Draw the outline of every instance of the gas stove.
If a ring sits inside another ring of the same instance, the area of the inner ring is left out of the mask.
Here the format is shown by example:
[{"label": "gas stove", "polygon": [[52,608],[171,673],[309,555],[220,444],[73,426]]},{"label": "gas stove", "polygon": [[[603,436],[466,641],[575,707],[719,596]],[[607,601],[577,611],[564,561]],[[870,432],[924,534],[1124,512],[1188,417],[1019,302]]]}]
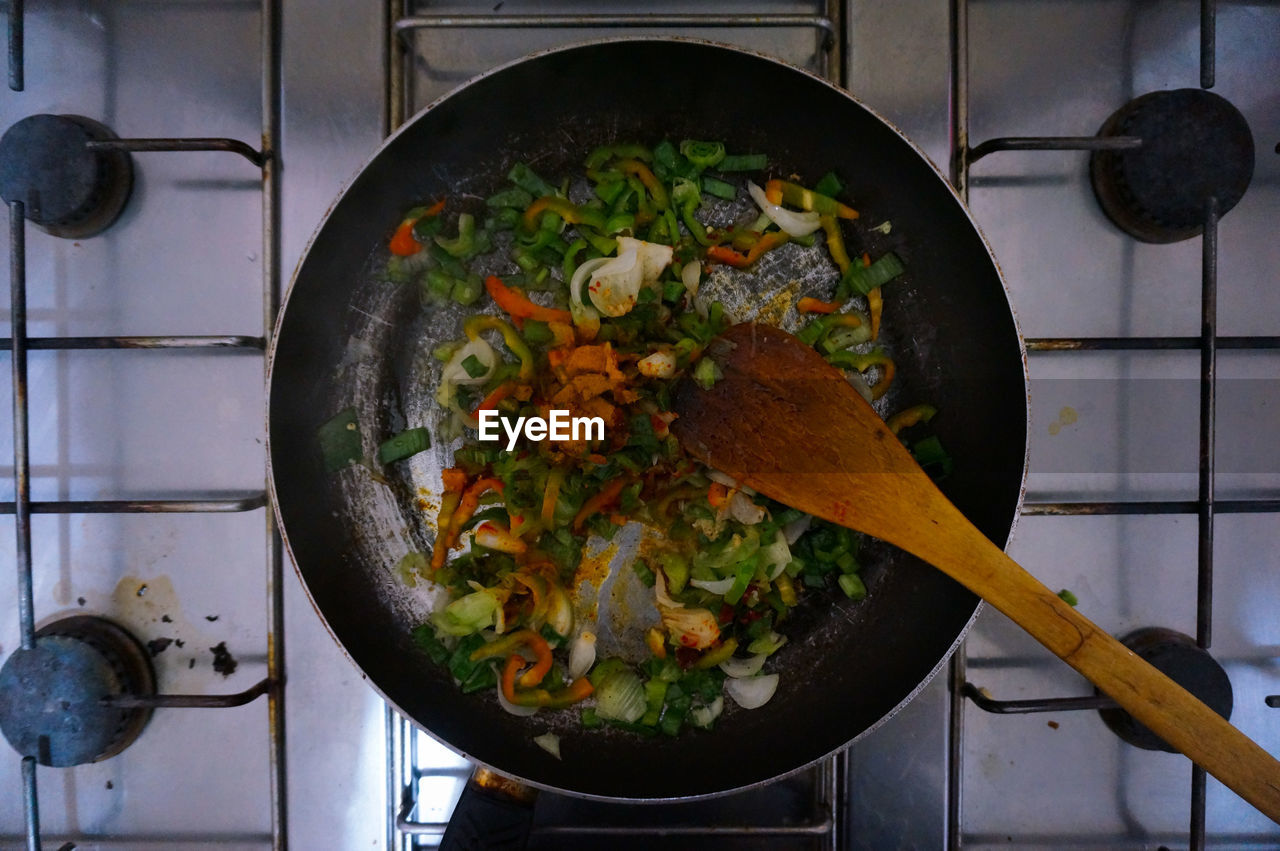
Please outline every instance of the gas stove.
[{"label": "gas stove", "polygon": [[[145,0],[32,6],[10,3],[10,89],[0,99],[0,194],[9,205],[11,290],[0,455],[12,467],[0,490],[1,570],[20,582],[0,606],[0,718],[19,751],[0,746],[0,846],[103,848],[434,848],[470,766],[384,706],[324,630],[279,550],[264,492],[264,355],[282,288],[325,208],[387,133],[470,76],[539,48],[613,35],[689,35],[748,46],[826,75],[894,122],[952,177],[1000,260],[1028,345],[1032,384],[1030,478],[1010,554],[1051,587],[1069,590],[1096,623],[1191,677],[1262,747],[1279,754],[1280,451],[1275,448],[1280,301],[1280,155],[1280,6],[1265,4],[942,0],[629,4],[316,0],[211,3]],[[984,610],[948,669],[891,720],[821,765],[762,789],[709,802],[631,808],[543,795],[536,810],[533,848],[688,845],[734,848],[1280,847],[1280,827],[1118,717],[1089,685],[996,612]],[[33,708],[36,698],[67,703],[55,718]],[[99,702],[101,689],[133,695]]]}]

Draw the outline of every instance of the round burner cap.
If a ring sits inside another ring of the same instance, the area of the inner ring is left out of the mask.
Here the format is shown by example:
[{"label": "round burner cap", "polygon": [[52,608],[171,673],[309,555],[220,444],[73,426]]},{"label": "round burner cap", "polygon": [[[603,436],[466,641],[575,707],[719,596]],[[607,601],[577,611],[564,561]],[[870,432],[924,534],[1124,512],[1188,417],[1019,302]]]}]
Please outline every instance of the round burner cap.
[{"label": "round burner cap", "polygon": [[[1124,645],[1183,687],[1223,717],[1229,720],[1233,709],[1233,690],[1225,670],[1207,651],[1201,648],[1188,636],[1167,628],[1149,627],[1134,631],[1120,640]],[[1099,711],[1103,720],[1112,731],[1130,744],[1149,750],[1177,751],[1126,711],[1116,708]]]},{"label": "round burner cap", "polygon": [[83,238],[104,230],[118,217],[130,193],[132,184],[132,166],[128,153],[114,151],[100,152],[87,149],[86,142],[117,138],[106,126],[81,116],[41,114],[30,116],[15,123],[0,138],[0,196],[7,202],[22,201],[27,219],[54,235],[69,238]]},{"label": "round burner cap", "polygon": [[12,747],[24,756],[33,756],[44,766],[65,767],[96,761],[116,754],[133,741],[149,718],[150,710],[122,709],[102,705],[101,698],[124,693],[154,694],[154,677],[145,653],[133,638],[110,622],[97,618],[79,616],[59,621],[39,631],[34,648],[16,650],[0,668],[0,729]]},{"label": "round burner cap", "polygon": [[1251,131],[1243,115],[1228,100],[1202,89],[1181,89],[1148,93],[1133,100],[1110,116],[1099,131],[1098,136],[1138,136],[1144,141],[1140,148],[1118,151],[1096,151],[1091,158],[1091,177],[1095,194],[1108,217],[1123,230],[1141,240],[1154,243],[1169,243],[1189,238],[1202,232],[1208,198],[1217,198],[1219,216],[1235,207],[1249,186],[1254,168],[1254,146]]}]

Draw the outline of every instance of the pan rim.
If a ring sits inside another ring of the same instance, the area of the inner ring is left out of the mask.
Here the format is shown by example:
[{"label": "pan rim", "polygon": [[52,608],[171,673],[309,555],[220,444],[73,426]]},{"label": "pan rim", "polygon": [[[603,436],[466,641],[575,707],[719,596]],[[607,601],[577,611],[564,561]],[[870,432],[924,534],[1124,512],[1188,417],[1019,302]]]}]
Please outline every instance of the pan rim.
[{"label": "pan rim", "polygon": [[591,801],[637,804],[663,804],[708,800],[762,787],[801,773],[858,742],[897,715],[926,688],[949,663],[987,604],[979,598],[971,615],[938,662],[902,700],[851,739],[810,760],[771,777],[715,791],[690,795],[657,797],[629,797],[586,792],[529,779],[475,757],[438,736],[399,707],[353,657],[319,607],[296,559],[283,518],[276,487],[270,426],[278,340],[300,273],[318,238],[355,183],[388,147],[432,109],[470,89],[475,83],[537,58],[586,48],[625,43],[686,44],[716,48],[750,56],[802,74],[852,102],[887,127],[933,171],[980,240],[1001,285],[1020,356],[1027,428],[1023,436],[1021,477],[1003,550],[1009,550],[1026,498],[1030,442],[1030,378],[1026,344],[1007,280],[989,241],[951,181],[926,152],[889,119],[851,93],[818,74],[771,55],[737,45],[687,36],[654,36],[636,35],[600,37],[534,51],[479,73],[424,106],[387,137],[343,183],[304,246],[280,302],[267,353],[267,402],[264,413],[266,421],[267,488],[275,527],[307,599],[325,629],[350,664],[389,708],[442,746],[470,762],[540,790]]}]

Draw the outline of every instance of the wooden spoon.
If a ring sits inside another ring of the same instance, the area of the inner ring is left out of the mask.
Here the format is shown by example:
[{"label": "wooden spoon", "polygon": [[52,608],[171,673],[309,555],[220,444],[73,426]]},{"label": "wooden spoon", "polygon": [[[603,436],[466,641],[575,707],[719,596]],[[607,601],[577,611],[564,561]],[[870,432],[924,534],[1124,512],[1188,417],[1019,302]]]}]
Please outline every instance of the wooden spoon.
[{"label": "wooden spoon", "polygon": [[1145,725],[1275,821],[1280,822],[1280,763],[1226,720],[1072,608],[989,541],[947,500],[870,406],[818,353],[787,333],[766,325],[742,324],[733,327],[711,344],[707,353],[720,365],[725,377],[705,392],[687,379],[676,389],[674,409],[679,415],[671,427],[686,450],[714,468],[782,503],[891,543],[926,560],[989,602],[1101,689]]}]

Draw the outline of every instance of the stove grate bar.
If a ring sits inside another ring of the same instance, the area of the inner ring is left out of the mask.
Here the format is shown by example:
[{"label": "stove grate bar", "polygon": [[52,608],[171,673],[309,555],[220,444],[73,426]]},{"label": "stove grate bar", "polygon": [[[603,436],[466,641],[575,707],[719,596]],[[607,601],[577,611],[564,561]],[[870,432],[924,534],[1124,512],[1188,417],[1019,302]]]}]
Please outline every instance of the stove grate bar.
[{"label": "stove grate bar", "polygon": [[[206,349],[257,352],[265,351],[266,341],[265,337],[244,335],[186,335],[182,336],[91,336],[69,337],[31,337],[26,339],[26,349],[31,350],[53,351],[126,349],[130,350],[175,349]],[[12,338],[0,338],[0,351],[12,350]]]},{"label": "stove grate bar", "polygon": [[1000,137],[991,139],[979,144],[968,151],[967,162],[969,166],[990,154],[1001,151],[1060,151],[1077,150],[1088,151],[1111,150],[1129,150],[1141,147],[1142,141],[1140,137],[1125,136],[1099,137],[1095,136],[1083,137]]},{"label": "stove grate bar", "polygon": [[[1124,501],[1028,502],[1024,503],[1022,514],[1026,516],[1064,516],[1145,515],[1195,514],[1200,512],[1201,504],[1194,500],[1154,500],[1150,501]],[[1218,501],[1214,505],[1216,513],[1226,514],[1280,513],[1280,499],[1239,499]]]},{"label": "stove grate bar", "polygon": [[149,152],[225,152],[238,154],[260,168],[266,165],[269,155],[252,147],[246,143],[235,139],[203,137],[201,138],[124,138],[90,141],[86,143],[87,149],[95,151],[125,151],[134,153]]},{"label": "stove grate bar", "polygon": [[[147,513],[233,513],[249,511],[264,507],[268,499],[263,491],[231,496],[182,499],[31,501],[26,504],[29,514],[124,514]],[[17,502],[0,502],[0,515],[16,514]]]},{"label": "stove grate bar", "polygon": [[[10,201],[10,335],[0,339],[0,351],[10,351],[13,395],[13,459],[14,501],[0,503],[0,514],[15,515],[15,548],[21,646],[27,650],[35,644],[30,525],[31,514],[244,512],[267,506],[266,491],[225,494],[195,494],[174,499],[31,501],[28,440],[27,350],[202,350],[264,353],[279,308],[281,283],[279,229],[281,203],[275,147],[279,137],[281,87],[280,0],[261,0],[262,151],[236,139],[216,137],[118,139],[86,143],[91,150],[146,152],[223,152],[236,154],[259,168],[262,182],[263,335],[27,337],[25,231],[24,204]],[[267,540],[267,678],[237,695],[163,695],[140,699],[150,706],[215,708],[243,705],[266,693],[268,701],[271,832],[212,838],[216,842],[262,844],[277,850],[287,848],[287,791],[285,759],[283,585],[282,544],[269,511],[264,528]],[[23,759],[25,846],[29,851],[41,849],[35,760]],[[8,33],[10,89],[23,89],[23,1],[10,0]],[[65,843],[64,848],[80,842],[100,847],[170,847],[181,838],[81,836]],[[211,837],[199,836],[191,841],[209,841]]]},{"label": "stove grate bar", "polygon": [[[1042,353],[1083,351],[1199,350],[1202,345],[1202,337],[1080,337],[1058,338],[1027,338],[1026,343],[1029,352]],[[1267,350],[1280,348],[1280,336],[1231,336],[1216,338],[1216,347],[1221,350]]]}]

